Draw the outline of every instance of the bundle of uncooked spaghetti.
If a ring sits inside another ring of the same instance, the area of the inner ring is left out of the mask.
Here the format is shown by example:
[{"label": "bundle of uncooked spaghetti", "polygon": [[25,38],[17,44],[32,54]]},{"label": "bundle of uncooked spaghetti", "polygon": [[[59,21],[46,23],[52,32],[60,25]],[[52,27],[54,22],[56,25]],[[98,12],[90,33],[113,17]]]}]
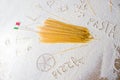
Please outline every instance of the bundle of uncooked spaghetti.
[{"label": "bundle of uncooked spaghetti", "polygon": [[65,23],[52,19],[47,19],[46,21],[45,19],[44,25],[40,27],[39,28],[40,41],[42,42],[49,43],[84,43],[89,41],[94,38],[90,35],[90,34],[88,29],[84,27],[80,26],[78,26],[70,24]]}]

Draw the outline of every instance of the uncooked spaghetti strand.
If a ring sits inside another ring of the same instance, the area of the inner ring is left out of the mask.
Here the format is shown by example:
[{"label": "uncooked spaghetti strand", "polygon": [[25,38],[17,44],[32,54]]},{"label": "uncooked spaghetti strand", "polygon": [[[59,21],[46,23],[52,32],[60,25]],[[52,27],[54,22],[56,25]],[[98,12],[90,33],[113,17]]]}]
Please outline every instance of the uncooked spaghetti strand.
[{"label": "uncooked spaghetti strand", "polygon": [[[44,30],[49,31],[58,32],[63,33],[76,34],[74,33],[79,34],[90,35],[90,33],[88,32],[75,31],[74,29],[74,31],[65,29],[61,27],[55,28],[57,27],[44,27],[40,30],[43,31],[41,30],[46,31]],[[47,30],[47,28],[48,28],[48,29]]]},{"label": "uncooked spaghetti strand", "polygon": [[88,32],[88,29],[84,27],[74,25],[68,24],[54,20],[49,19],[51,20],[47,19],[45,22],[45,25],[49,25],[47,26],[52,25],[52,27],[60,27],[64,26],[64,29],[72,30],[76,30],[81,31]]},{"label": "uncooked spaghetti strand", "polygon": [[40,39],[41,42],[48,43],[85,43],[91,41],[89,39],[83,40],[77,40],[65,39],[67,40],[60,39],[54,40],[56,39]]},{"label": "uncooked spaghetti strand", "polygon": [[76,25],[70,24],[58,21],[59,20],[51,19],[50,18],[45,21],[46,23],[47,21],[50,22],[59,23],[57,24],[65,25],[66,24],[66,26],[65,27],[71,28],[69,26],[74,26],[72,28],[81,29],[85,28],[86,30],[86,28],[81,26],[81,27]]},{"label": "uncooked spaghetti strand", "polygon": [[49,37],[50,35],[52,38],[56,37],[60,37],[60,36],[64,38],[65,37],[69,37],[78,39],[83,38],[81,39],[90,38],[90,36],[84,35],[72,34],[59,33],[55,33],[45,32],[40,32],[40,34],[42,37],[46,35]]},{"label": "uncooked spaghetti strand", "polygon": [[44,27],[40,27],[41,32],[52,32],[50,33],[54,32],[52,33],[57,33],[70,34],[74,34],[86,36],[87,34],[89,37],[90,33],[81,32],[75,31],[76,32],[64,30],[54,28]]},{"label": "uncooked spaghetti strand", "polygon": [[[87,28],[76,29],[76,26],[72,27],[74,26],[70,26],[65,24],[60,24],[52,22],[48,22],[44,24],[49,27],[54,27],[55,29],[55,27],[58,28],[66,30],[75,31],[88,32]],[[53,26],[51,26],[51,25],[52,25]],[[63,28],[63,26],[64,26],[64,27]],[[67,26],[69,27],[66,27]]]},{"label": "uncooked spaghetti strand", "polygon": [[86,41],[90,40],[90,38],[86,38],[78,37],[68,36],[60,35],[56,34],[58,35],[54,34],[48,34],[50,35],[46,34],[47,35],[43,34],[39,34],[43,37],[40,39],[44,39],[43,40],[47,38],[50,40],[58,41],[56,40],[63,41],[69,40],[73,41],[77,41],[82,42],[88,40]]},{"label": "uncooked spaghetti strand", "polygon": [[47,36],[45,37],[55,38],[59,38],[60,37],[64,39],[64,38],[68,37],[69,38],[80,39],[87,38],[83,36],[68,35],[62,34],[49,33],[41,32],[40,31],[40,35],[43,37]]}]

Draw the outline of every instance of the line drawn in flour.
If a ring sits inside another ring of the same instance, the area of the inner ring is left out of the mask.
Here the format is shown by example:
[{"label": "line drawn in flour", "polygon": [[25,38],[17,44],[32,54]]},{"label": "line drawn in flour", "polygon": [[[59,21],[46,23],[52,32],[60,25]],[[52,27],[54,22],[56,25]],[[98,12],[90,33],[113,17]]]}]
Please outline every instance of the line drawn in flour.
[{"label": "line drawn in flour", "polygon": [[5,45],[8,46],[9,46],[11,42],[10,39],[6,39],[5,41]]},{"label": "line drawn in flour", "polygon": [[50,8],[54,5],[55,1],[56,0],[48,0],[46,3]]},{"label": "line drawn in flour", "polygon": [[55,65],[56,63],[55,58],[50,54],[46,53],[41,55],[37,58],[37,66],[38,70],[42,71],[43,72],[47,72],[52,69]]},{"label": "line drawn in flour", "polygon": [[40,15],[34,18],[30,17],[31,16],[26,16],[27,18],[34,22],[35,22],[42,16]]},{"label": "line drawn in flour", "polygon": [[95,17],[96,13],[93,8],[89,0],[87,0],[87,4],[90,10]]},{"label": "line drawn in flour", "polygon": [[69,48],[63,50],[58,52],[53,53],[55,54],[62,54],[72,50],[76,50],[75,49],[87,46],[89,45],[87,44],[83,45],[81,45]]},{"label": "line drawn in flour", "polygon": [[40,10],[44,11],[45,12],[49,15],[51,15],[63,20],[69,22],[68,20],[64,19],[64,18],[57,15],[51,12],[46,10],[39,4],[34,6],[36,7]]},{"label": "line drawn in flour", "polygon": [[112,0],[109,0],[110,10],[112,13],[112,4],[113,6]]},{"label": "line drawn in flour", "polygon": [[34,29],[29,27],[29,26],[38,24],[40,22],[33,22],[33,23],[25,25],[23,25],[20,27],[19,28],[15,27],[13,28],[15,29],[23,31],[25,31],[37,33],[38,32]]}]

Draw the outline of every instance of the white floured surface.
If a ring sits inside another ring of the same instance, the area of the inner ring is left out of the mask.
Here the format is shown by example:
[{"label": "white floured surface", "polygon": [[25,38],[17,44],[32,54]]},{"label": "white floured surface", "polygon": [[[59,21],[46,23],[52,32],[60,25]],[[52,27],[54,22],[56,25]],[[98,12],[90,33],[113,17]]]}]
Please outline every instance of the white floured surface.
[{"label": "white floured surface", "polygon": [[[120,50],[120,35],[119,37],[120,31],[120,5],[119,7],[120,1],[118,0],[112,0],[113,5],[111,12],[110,9],[109,0],[0,0],[0,28],[1,26],[0,33],[0,80],[56,80],[94,80],[102,78],[106,78],[109,80],[115,80],[119,76],[117,75],[120,71],[114,64],[116,59],[119,59],[120,55],[119,48]],[[53,18],[65,22],[78,25],[82,25],[88,28],[95,39],[87,44],[44,44],[39,42],[39,36],[35,31],[37,30],[37,26],[42,25],[43,21],[48,18]],[[17,21],[21,22],[20,28],[25,30],[17,30],[13,29]]]}]

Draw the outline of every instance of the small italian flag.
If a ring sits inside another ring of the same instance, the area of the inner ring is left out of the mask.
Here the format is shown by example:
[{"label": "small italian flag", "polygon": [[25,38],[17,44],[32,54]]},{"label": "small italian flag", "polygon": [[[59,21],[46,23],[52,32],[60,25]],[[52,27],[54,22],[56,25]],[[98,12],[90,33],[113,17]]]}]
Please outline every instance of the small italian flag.
[{"label": "small italian flag", "polygon": [[20,22],[16,22],[16,27],[15,25],[14,29],[18,30],[20,25]]}]

